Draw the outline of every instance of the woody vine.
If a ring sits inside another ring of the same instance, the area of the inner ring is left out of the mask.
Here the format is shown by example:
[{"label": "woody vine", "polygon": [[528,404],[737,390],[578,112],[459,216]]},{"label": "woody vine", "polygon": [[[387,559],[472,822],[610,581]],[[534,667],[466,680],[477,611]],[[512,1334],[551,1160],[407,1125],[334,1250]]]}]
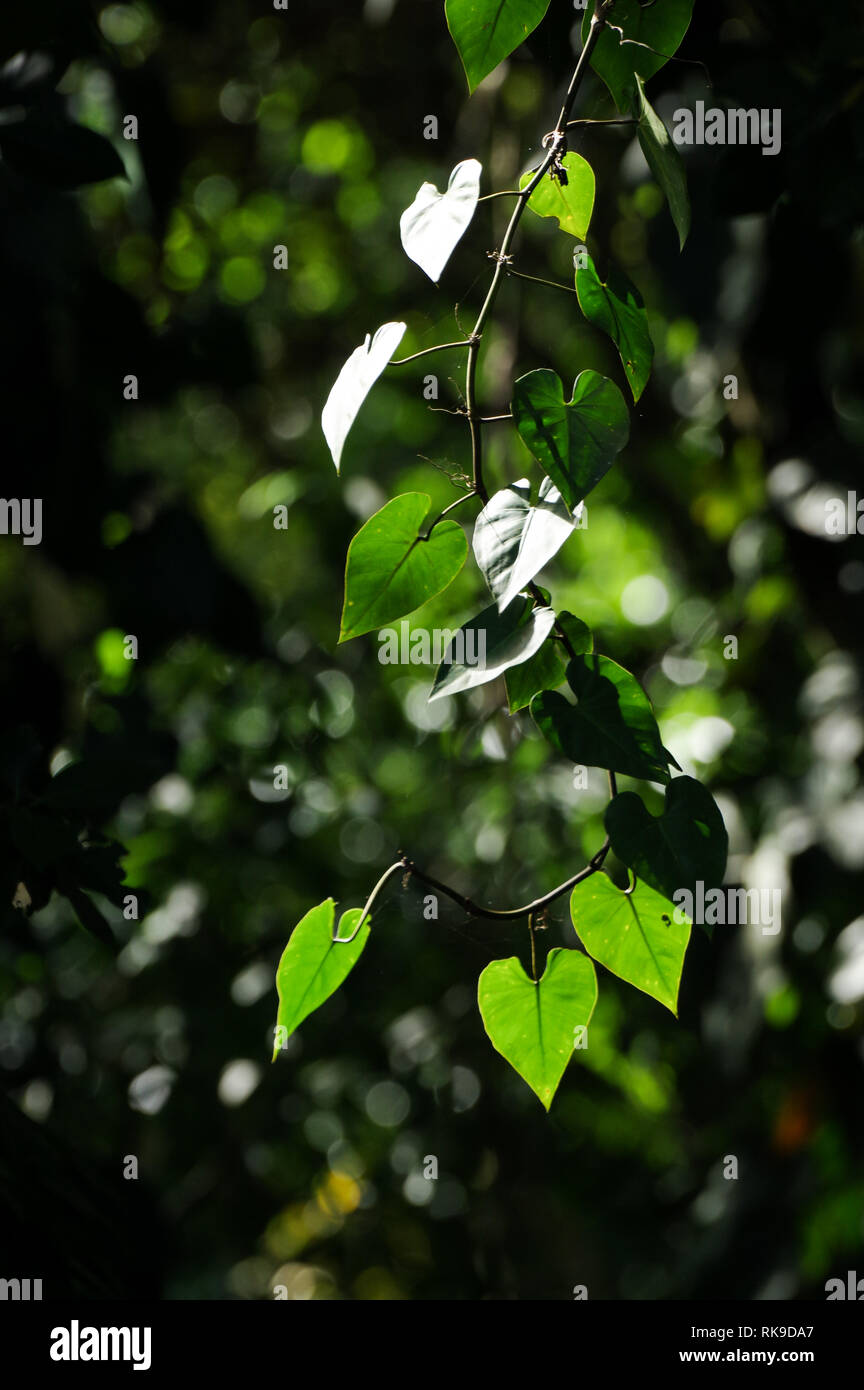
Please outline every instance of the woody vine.
[{"label": "woody vine", "polygon": [[[582,24],[582,48],[553,129],[542,137],[540,162],[513,188],[483,195],[515,200],[486,294],[470,335],[399,358],[393,356],[407,328],[403,322],[385,323],[349,356],[333,386],[322,413],[322,427],[338,473],[349,429],[381,372],[456,347],[466,352],[464,403],[455,413],[467,419],[471,463],[470,486],[429,523],[430,496],[417,492],[394,497],[361,527],[348,548],[340,643],[402,618],[448,587],[469,554],[466,532],[451,512],[476,505],[471,548],[494,601],[463,627],[444,655],[428,698],[442,699],[502,677],[510,714],[528,713],[553,749],[576,765],[605,769],[609,787],[604,842],[570,878],[522,906],[498,909],[482,905],[434,878],[405,854],[384,871],[363,907],[345,911],[337,924],[332,897],[310,910],[293,931],[279,963],[275,1058],[291,1033],[340,986],[364,952],[378,895],[396,874],[446,895],[470,915],[504,922],[526,918],[530,936],[530,975],[515,956],[487,964],[478,981],[478,1006],[489,1040],[549,1109],[570,1058],[584,1042],[597,997],[597,964],[675,1012],[692,923],[674,900],[680,891],[722,884],[728,841],[719,809],[704,785],[683,773],[662,740],[649,698],[633,674],[594,648],[593,633],[576,615],[556,609],[536,579],[580,523],[586,496],[600,483],[630,439],[629,409],[617,383],[590,369],[577,373],[569,398],[556,371],[542,364],[513,382],[509,420],[540,470],[539,487],[523,477],[490,495],[484,474],[483,417],[477,391],[478,362],[500,289],[510,275],[538,281],[515,268],[513,248],[525,213],[557,218],[561,233],[575,239],[573,286],[560,285],[587,321],[613,341],[632,401],[638,401],[650,376],[653,348],[644,304],[634,284],[612,266],[603,281],[585,244],[596,192],[590,163],[568,147],[568,131],[587,122],[572,115],[589,64],[604,81],[619,112],[607,123],[632,122],[653,176],[664,192],[682,247],[691,223],[685,175],[678,153],[646,93],[646,83],[675,53],[689,26],[694,0],[597,0]],[[467,158],[453,170],[445,193],[426,182],[399,221],[403,250],[437,283],[481,200],[482,164]],[[444,13],[471,91],[542,22],[551,0],[447,0]],[[538,977],[535,931],[544,908],[569,892],[574,948],[552,948]],[[655,818],[636,791],[618,791],[618,775],[665,787],[665,809]],[[603,869],[610,849],[628,871],[627,887],[619,888]],[[468,635],[479,641],[485,659],[478,666],[464,659]]]}]

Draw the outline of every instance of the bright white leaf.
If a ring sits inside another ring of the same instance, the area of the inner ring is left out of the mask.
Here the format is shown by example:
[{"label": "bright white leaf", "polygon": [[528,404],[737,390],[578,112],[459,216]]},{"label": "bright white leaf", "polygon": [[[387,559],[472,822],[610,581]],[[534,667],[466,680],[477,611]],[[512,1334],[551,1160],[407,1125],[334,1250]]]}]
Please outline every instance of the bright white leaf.
[{"label": "bright white leaf", "polygon": [[338,473],[345,439],[367,394],[388,363],[406,331],[406,323],[392,322],[381,326],[371,338],[367,335],[364,344],[355,349],[343,366],[330,392],[321,417],[322,428]]},{"label": "bright white leaf", "polygon": [[461,161],[452,171],[446,192],[442,195],[430,181],[423,184],[410,207],[402,215],[400,221],[401,240],[406,253],[436,283],[455,247],[469,225],[477,205],[482,165],[474,158]]},{"label": "bright white leaf", "polygon": [[541,484],[537,506],[530,505],[530,485],[527,479],[522,479],[493,495],[477,519],[473,537],[473,548],[477,562],[498,605],[498,611],[502,613],[515,596],[525,588],[555,555],[579,523],[585,503],[579,503],[570,516],[559,492],[547,477]]},{"label": "bright white leaf", "polygon": [[477,687],[495,679],[509,669],[526,661],[538,651],[554,626],[555,614],[551,607],[533,608],[529,599],[521,599],[501,615],[493,604],[462,627],[448,645],[429,697],[429,701]]}]

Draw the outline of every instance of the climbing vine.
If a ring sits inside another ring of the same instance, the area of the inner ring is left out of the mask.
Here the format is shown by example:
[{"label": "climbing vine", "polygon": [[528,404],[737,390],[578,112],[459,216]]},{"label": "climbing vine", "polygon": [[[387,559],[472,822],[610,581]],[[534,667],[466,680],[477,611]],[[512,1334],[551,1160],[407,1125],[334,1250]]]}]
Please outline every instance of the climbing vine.
[{"label": "climbing vine", "polygon": [[[528,919],[532,973],[515,957],[487,964],[478,981],[478,1006],[489,1040],[549,1108],[573,1051],[584,1046],[597,995],[597,963],[676,1013],[680,981],[693,923],[681,904],[723,883],[728,839],[720,812],[706,787],[682,772],[663,742],[649,698],[634,675],[595,648],[593,633],[576,615],[557,609],[536,579],[583,520],[586,496],[600,483],[630,440],[630,412],[620,385],[593,370],[580,370],[569,389],[554,368],[541,364],[512,383],[508,420],[540,469],[539,487],[523,477],[490,494],[484,468],[484,418],[478,398],[478,364],[502,285],[509,276],[538,280],[516,269],[513,249],[524,214],[557,219],[561,234],[574,239],[574,285],[562,285],[589,324],[610,338],[620,359],[624,388],[637,403],[651,375],[653,348],[646,311],[638,289],[613,265],[603,279],[586,245],[595,197],[595,175],[586,159],[568,147],[568,131],[587,123],[572,115],[589,64],[604,81],[619,113],[607,123],[632,122],[652,174],[663,191],[682,247],[689,231],[690,211],[683,165],[665,126],[649,102],[645,84],[677,51],[690,23],[693,0],[598,0],[582,21],[582,48],[553,128],[541,138],[542,155],[515,188],[490,192],[484,198],[512,198],[513,210],[493,263],[489,287],[470,334],[400,358],[394,356],[407,329],[403,321],[386,322],[348,357],[324,405],[321,425],[338,474],[349,430],[380,374],[442,350],[465,352],[464,402],[456,413],[467,421],[471,473],[460,496],[430,521],[431,497],[417,491],[394,497],[363,525],[349,544],[339,642],[355,639],[409,614],[448,587],[467,561],[469,542],[455,509],[476,508],[471,549],[493,600],[452,638],[433,682],[430,699],[445,698],[501,677],[509,713],[527,712],[552,748],[575,764],[607,771],[609,792],[603,844],[569,879],[522,906],[495,910],[460,894],[403,854],[385,870],[364,906],[336,916],[332,897],[310,910],[292,933],[279,964],[274,1060],[289,1036],[345,980],[367,946],[375,900],[395,874],[446,895],[470,915],[503,922]],[[401,246],[436,284],[481,201],[482,165],[468,158],[454,167],[445,192],[425,182],[400,220]],[[542,22],[550,0],[446,0],[446,19],[471,91]],[[545,907],[569,892],[575,948],[552,948],[538,977],[535,935]],[[618,791],[618,775],[665,787],[665,809],[655,818],[636,791]],[[627,886],[620,889],[603,868],[611,850],[628,870]]]}]

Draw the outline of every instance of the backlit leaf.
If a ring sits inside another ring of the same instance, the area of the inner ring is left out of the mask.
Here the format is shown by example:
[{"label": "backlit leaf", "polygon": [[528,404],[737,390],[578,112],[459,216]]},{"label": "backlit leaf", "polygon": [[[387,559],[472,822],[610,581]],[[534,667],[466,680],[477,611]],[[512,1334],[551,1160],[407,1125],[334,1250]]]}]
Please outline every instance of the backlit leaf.
[{"label": "backlit leaf", "polygon": [[533,656],[545,641],[556,618],[551,608],[534,608],[530,598],[517,598],[500,614],[496,605],[490,606],[463,626],[448,645],[434,681],[430,700],[470,689],[486,683]]},{"label": "backlit leaf", "polygon": [[407,326],[401,322],[391,322],[381,326],[372,337],[367,335],[364,344],[355,349],[343,366],[330,392],[321,417],[322,428],[338,473],[340,468],[342,452],[347,435],[369,391],[388,363],[405,332]]},{"label": "backlit leaf", "polygon": [[406,253],[433,281],[437,282],[451,254],[470,223],[478,201],[482,165],[475,159],[468,159],[457,164],[451,173],[447,189],[442,195],[431,182],[424,182],[411,205],[400,217],[400,230],[402,244]]},{"label": "backlit leaf", "polygon": [[[595,197],[595,178],[592,168],[583,157],[571,151],[564,156],[561,162],[565,171],[566,183],[547,172],[529,198],[528,208],[540,217],[556,217],[561,230],[581,241],[587,236]],[[527,172],[520,178],[520,188],[525,188],[535,176],[536,170]]]},{"label": "backlit leaf", "polygon": [[591,961],[580,952],[553,947],[548,954],[544,974],[538,983],[531,980],[516,957],[494,961],[483,970],[478,985],[478,1004],[485,1029],[493,1045],[528,1084],[548,1111],[581,1032],[589,1023],[597,998],[596,975]]},{"label": "backlit leaf", "polygon": [[[273,1057],[274,1061],[281,1046],[305,1018],[329,998],[348,976],[362,953],[369,935],[369,918],[353,940],[344,944],[333,941],[335,902],[330,898],[308,912],[294,929],[278,965],[276,982],[279,999]],[[352,936],[362,915],[362,908],[355,908],[342,914],[337,935],[344,939]]]},{"label": "backlit leaf", "polygon": [[541,485],[536,506],[530,504],[530,483],[524,478],[494,494],[478,517],[473,533],[473,547],[476,560],[501,611],[529,584],[558,551],[578,524],[581,508],[571,517],[553,483],[547,477]]},{"label": "backlit leaf", "polygon": [[456,521],[445,519],[435,526],[428,540],[420,539],[421,527],[430,505],[430,496],[422,493],[407,493],[393,499],[369,519],[351,541],[347,556],[344,603],[339,641],[344,641],[380,627],[413,611],[448,586],[464,564],[468,547],[464,531]]},{"label": "backlit leaf", "polygon": [[602,872],[575,886],[571,896],[571,917],[578,937],[592,958],[614,974],[657,1000],[677,1015],[678,990],[691,929],[689,921],[676,922],[674,904],[640,881],[630,894],[620,890]]}]

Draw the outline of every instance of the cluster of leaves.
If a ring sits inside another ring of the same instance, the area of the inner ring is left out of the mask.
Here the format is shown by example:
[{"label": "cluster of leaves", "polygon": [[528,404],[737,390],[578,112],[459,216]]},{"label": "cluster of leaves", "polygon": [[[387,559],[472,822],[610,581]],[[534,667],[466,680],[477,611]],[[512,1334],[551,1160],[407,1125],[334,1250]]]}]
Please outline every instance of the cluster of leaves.
[{"label": "cluster of leaves", "polygon": [[[484,503],[473,529],[473,553],[494,600],[453,637],[432,685],[433,700],[505,677],[509,711],[527,710],[550,746],[574,763],[607,770],[612,795],[605,816],[607,841],[571,894],[571,918],[582,951],[551,950],[541,979],[529,977],[516,957],[492,962],[480,976],[478,1003],[489,1038],[548,1108],[598,997],[594,961],[675,1012],[691,923],[671,899],[676,892],[723,882],[728,837],[709,791],[689,776],[671,777],[680,767],[663,743],[649,698],[634,675],[595,649],[590,629],[571,613],[556,613],[535,579],[580,523],[585,498],[599,484],[629,441],[628,405],[615,382],[591,369],[578,373],[569,396],[555,370],[539,366],[513,383],[510,411],[513,427],[543,475],[538,488],[522,478],[488,497],[474,456],[474,486],[460,501],[476,497]],[[393,498],[363,525],[348,547],[340,643],[378,629],[412,612],[449,586],[466,562],[469,546],[461,523],[442,515],[427,524],[430,496],[414,491]],[[588,55],[621,111],[631,112],[649,165],[664,191],[683,246],[690,223],[684,172],[668,133],[647,99],[644,83],[677,48],[689,24],[693,0],[659,0],[645,11],[633,0],[615,0],[586,15],[583,33]],[[330,898],[304,916],[288,943],[278,970],[279,1005],[276,1047],[342,982],[366,946],[370,905],[347,914],[334,934],[334,903]],[[634,403],[641,397],[651,372],[653,348],[645,306],[635,286],[617,269],[602,280],[586,247],[574,251],[576,299],[586,320],[613,340]],[[400,220],[401,241],[408,256],[436,282],[469,225],[480,196],[482,166],[471,158],[455,166],[444,194],[426,182]],[[516,0],[504,6],[489,0],[448,0],[445,14],[472,89],[537,26],[549,0]],[[588,234],[595,197],[594,173],[582,157],[566,150],[566,118],[553,135],[554,149],[520,184],[518,208],[557,219],[561,232],[581,242]],[[365,339],[344,364],[323,411],[322,426],[338,472],[349,431],[366,396],[389,363],[407,328],[404,322],[390,322]],[[655,819],[635,791],[617,792],[616,774],[666,785],[664,814]],[[599,871],[610,847],[633,877],[624,890]],[[497,280],[470,340],[459,345],[475,352]],[[486,657],[474,665],[464,655],[479,649]],[[480,429],[468,392],[468,419]]]},{"label": "cluster of leaves", "polygon": [[[11,925],[19,913],[29,916],[45,907],[54,891],[67,899],[82,926],[112,949],[117,942],[93,893],[120,909],[140,895],[126,885],[120,861],[126,852],[123,845],[105,836],[100,827],[128,792],[147,786],[154,766],[125,749],[119,758],[117,745],[96,750],[95,760],[75,761],[49,779],[45,766],[46,752],[36,731],[29,724],[9,728],[0,746],[0,819],[3,829],[0,861],[2,916]],[[31,35],[26,24],[17,38],[27,46],[0,67],[0,161],[5,179],[61,193],[125,175],[125,168],[114,146],[105,136],[70,119],[66,99],[56,90],[69,58],[61,41],[59,54],[29,49]],[[64,24],[46,25],[56,35],[63,34]]]},{"label": "cluster of leaves", "polygon": [[16,173],[56,189],[68,190],[119,176],[125,177],[124,166],[111,142],[102,135],[68,119],[65,100],[54,90],[60,76],[54,58],[49,54],[21,52],[5,63],[0,71],[0,154],[4,163]]},{"label": "cluster of leaves", "polygon": [[54,891],[67,898],[81,924],[107,947],[116,948],[116,938],[96,898],[102,898],[134,920],[143,906],[142,892],[127,885],[121,861],[127,851],[122,844],[105,836],[99,827],[128,793],[145,790],[165,766],[164,759],[146,739],[136,753],[118,746],[118,740],[91,732],[85,759],[69,762],[51,778],[44,775],[45,751],[31,726],[10,729],[0,744],[0,834],[3,915],[6,920],[21,912],[29,916],[46,906]]}]

